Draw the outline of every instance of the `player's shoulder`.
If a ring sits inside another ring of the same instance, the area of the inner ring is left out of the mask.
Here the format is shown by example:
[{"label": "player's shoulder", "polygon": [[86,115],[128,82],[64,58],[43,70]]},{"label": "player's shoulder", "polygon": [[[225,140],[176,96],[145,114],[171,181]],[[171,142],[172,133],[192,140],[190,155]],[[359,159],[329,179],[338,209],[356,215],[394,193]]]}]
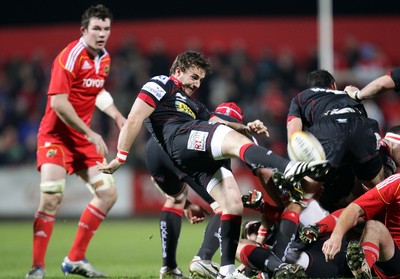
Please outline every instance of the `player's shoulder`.
[{"label": "player's shoulder", "polygon": [[151,77],[148,81],[147,81],[143,87],[143,89],[148,88],[161,88],[166,89],[172,81],[171,80],[169,77],[170,76],[162,75],[159,75]]},{"label": "player's shoulder", "polygon": [[384,180],[377,185],[376,186],[377,189],[379,190],[385,188],[390,185],[390,186],[397,187],[395,188],[400,187],[400,173],[395,173]]},{"label": "player's shoulder", "polygon": [[79,40],[75,40],[67,45],[59,54],[57,58],[59,62],[63,65],[68,68],[69,67],[73,68],[73,65],[75,65],[75,63],[80,61],[80,57],[86,53],[86,49],[84,44]]},{"label": "player's shoulder", "polygon": [[298,92],[297,97],[301,98],[302,97],[312,95],[319,93],[320,93],[325,90],[321,88],[317,88],[313,87],[315,88],[308,88],[301,90],[303,91]]},{"label": "player's shoulder", "polygon": [[148,95],[152,95],[154,97],[159,101],[172,90],[170,88],[170,80],[168,76],[162,75],[157,75],[159,76],[154,76],[151,78],[142,86],[141,91],[142,92]]},{"label": "player's shoulder", "polygon": [[66,56],[72,54],[76,56],[80,53],[85,49],[85,45],[79,40],[74,40],[66,45],[66,46],[60,53],[61,55]]},{"label": "player's shoulder", "polygon": [[163,75],[157,75],[150,78],[149,82],[153,82],[164,85],[168,83],[170,80],[169,76]]}]

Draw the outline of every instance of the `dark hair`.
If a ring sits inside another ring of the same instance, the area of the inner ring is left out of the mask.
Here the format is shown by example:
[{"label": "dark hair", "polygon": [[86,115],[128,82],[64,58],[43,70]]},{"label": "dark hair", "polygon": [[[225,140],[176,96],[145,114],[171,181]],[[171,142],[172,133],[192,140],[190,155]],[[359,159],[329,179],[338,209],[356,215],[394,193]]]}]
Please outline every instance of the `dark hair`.
[{"label": "dark hair", "polygon": [[89,24],[91,18],[98,18],[104,20],[108,18],[111,22],[113,19],[113,15],[109,9],[103,5],[101,4],[97,4],[99,5],[93,5],[87,9],[85,11],[82,16],[81,21],[81,25],[84,29],[88,28]]},{"label": "dark hair", "polygon": [[312,71],[308,76],[307,81],[307,85],[309,88],[313,87],[324,88],[328,88],[332,86],[335,82],[335,80],[333,76],[329,72],[325,70],[320,69],[318,70]]},{"label": "dark hair", "polygon": [[178,55],[175,59],[170,69],[170,74],[172,75],[178,67],[182,69],[183,73],[184,72],[191,67],[194,66],[204,70],[206,74],[210,74],[212,71],[210,62],[204,57],[202,53],[192,50],[188,50]]}]

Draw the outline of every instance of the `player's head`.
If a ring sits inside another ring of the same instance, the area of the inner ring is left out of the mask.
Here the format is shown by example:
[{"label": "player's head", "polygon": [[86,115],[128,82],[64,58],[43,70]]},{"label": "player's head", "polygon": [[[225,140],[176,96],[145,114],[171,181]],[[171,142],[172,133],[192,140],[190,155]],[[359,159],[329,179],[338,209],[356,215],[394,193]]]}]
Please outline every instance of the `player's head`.
[{"label": "player's head", "polygon": [[211,66],[209,61],[204,57],[202,53],[193,50],[189,50],[182,53],[178,55],[171,66],[170,73],[173,78],[175,82],[178,82],[182,92],[189,96],[191,96],[200,86],[206,75],[211,72]]},{"label": "player's head", "polygon": [[232,102],[228,102],[226,103],[222,103],[217,106],[214,112],[215,112],[216,116],[225,120],[232,122],[242,123],[244,117],[243,113],[241,109],[236,103]]},{"label": "player's head", "polygon": [[204,70],[205,74],[210,74],[212,71],[210,62],[203,56],[203,54],[197,51],[191,50],[189,50],[179,54],[175,59],[170,69],[170,75],[174,74],[177,68],[179,68],[183,73],[192,67],[196,67],[201,69]]},{"label": "player's head", "polygon": [[325,88],[336,89],[336,82],[334,77],[328,71],[321,69],[313,71],[312,72],[308,74],[307,81],[307,86],[310,88],[316,87],[319,88]]},{"label": "player's head", "polygon": [[81,29],[82,37],[85,42],[87,46],[87,50],[95,56],[104,48],[106,44],[111,33],[111,23],[113,16],[109,9],[104,6],[100,4],[98,5],[89,7],[84,13],[82,17],[81,25]]},{"label": "player's head", "polygon": [[113,20],[113,15],[109,9],[103,5],[101,4],[97,4],[99,5],[93,5],[88,8],[84,12],[81,19],[81,27],[85,29],[89,28],[90,19],[95,18],[100,19],[104,21],[109,18],[110,22]]}]

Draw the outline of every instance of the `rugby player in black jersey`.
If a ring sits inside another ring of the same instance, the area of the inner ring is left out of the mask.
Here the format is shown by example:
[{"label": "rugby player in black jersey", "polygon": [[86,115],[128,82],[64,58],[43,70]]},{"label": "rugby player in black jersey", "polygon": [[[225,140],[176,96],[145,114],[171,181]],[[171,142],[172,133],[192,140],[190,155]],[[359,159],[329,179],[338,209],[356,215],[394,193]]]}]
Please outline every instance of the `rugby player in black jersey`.
[{"label": "rugby player in black jersey", "polygon": [[268,135],[267,129],[261,121],[255,120],[245,125],[224,120],[213,114],[200,102],[191,95],[199,88],[206,75],[211,72],[211,64],[200,52],[188,50],[178,55],[171,66],[170,76],[161,75],[152,78],[144,84],[137,97],[129,114],[128,118],[119,135],[117,157],[108,164],[98,162],[98,169],[105,173],[113,173],[125,162],[129,151],[137,136],[144,122],[152,135],[167,153],[179,169],[193,178],[199,184],[203,186],[218,203],[222,210],[220,230],[221,244],[221,265],[218,278],[247,278],[235,270],[235,254],[239,239],[243,208],[240,191],[236,181],[225,159],[230,158],[239,158],[252,169],[263,168],[269,168],[282,172],[286,180],[298,180],[308,175],[316,177],[325,175],[329,167],[328,161],[294,162],[280,156],[270,150],[255,144],[248,136],[253,135]]}]

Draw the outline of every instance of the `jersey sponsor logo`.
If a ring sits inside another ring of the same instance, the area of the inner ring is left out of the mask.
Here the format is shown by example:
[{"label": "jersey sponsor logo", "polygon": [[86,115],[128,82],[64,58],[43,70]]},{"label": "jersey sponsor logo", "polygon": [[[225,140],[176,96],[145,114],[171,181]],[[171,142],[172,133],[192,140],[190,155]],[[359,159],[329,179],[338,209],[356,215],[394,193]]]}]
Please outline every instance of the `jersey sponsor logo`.
[{"label": "jersey sponsor logo", "polygon": [[187,147],[189,150],[201,151],[205,151],[206,149],[206,140],[208,136],[209,132],[199,131],[193,130],[195,131],[191,131],[190,135],[188,140]]},{"label": "jersey sponsor logo", "polygon": [[91,69],[92,67],[89,62],[85,60],[81,68],[83,70]]},{"label": "jersey sponsor logo", "polygon": [[147,82],[142,88],[143,90],[148,92],[154,96],[157,100],[159,100],[164,96],[166,92],[161,86],[154,82]]},{"label": "jersey sponsor logo", "polygon": [[49,158],[51,158],[55,156],[57,152],[57,150],[56,149],[52,149],[50,150],[46,153],[46,157]]},{"label": "jersey sponsor logo", "polygon": [[102,79],[94,79],[88,78],[90,79],[84,79],[82,85],[86,87],[93,87],[100,88],[104,87],[104,80]]},{"label": "jersey sponsor logo", "polygon": [[196,119],[196,115],[195,114],[190,108],[187,104],[177,101],[176,103],[176,107],[177,111],[185,113],[189,115],[194,119]]}]

